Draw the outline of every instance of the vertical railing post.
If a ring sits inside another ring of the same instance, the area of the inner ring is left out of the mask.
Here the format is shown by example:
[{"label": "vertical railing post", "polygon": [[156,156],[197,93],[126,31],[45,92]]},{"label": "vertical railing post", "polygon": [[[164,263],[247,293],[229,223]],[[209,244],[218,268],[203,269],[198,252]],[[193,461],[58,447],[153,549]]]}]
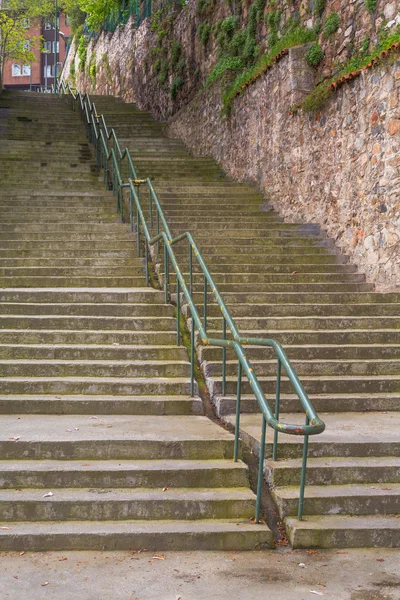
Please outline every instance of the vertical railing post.
[{"label": "vertical railing post", "polygon": [[165,241],[164,244],[164,281],[165,301],[166,305],[168,303],[168,299],[169,277],[169,257],[167,247]]},{"label": "vertical railing post", "polygon": [[264,463],[265,451],[266,429],[267,422],[263,414],[262,419],[262,428],[260,444],[259,468],[258,475],[257,491],[256,506],[256,512],[255,519],[258,524],[260,519],[261,501],[263,481],[263,475]]},{"label": "vertical railing post", "polygon": [[193,245],[189,244],[189,288],[191,298],[193,294],[193,255],[192,246]]},{"label": "vertical railing post", "polygon": [[149,200],[150,206],[149,210],[150,214],[150,230],[152,230],[153,224],[153,217],[152,200],[152,193],[150,189],[149,191]]},{"label": "vertical railing post", "polygon": [[203,320],[203,325],[205,332],[207,329],[207,280],[205,274],[204,277],[204,291],[203,296],[204,300],[203,305],[203,316],[204,322]]},{"label": "vertical railing post", "polygon": [[131,185],[130,187],[130,228],[132,233],[134,229],[133,220],[133,193]]},{"label": "vertical railing post", "polygon": [[180,282],[178,276],[178,274],[176,274],[176,288],[177,298],[176,302],[177,310],[177,344],[179,347],[181,342],[180,327]]},{"label": "vertical railing post", "polygon": [[148,247],[148,241],[146,235],[145,238],[145,271],[146,281],[146,285],[149,286],[149,266]]},{"label": "vertical railing post", "polygon": [[136,219],[137,239],[137,252],[139,259],[141,255],[140,240],[141,242],[140,235],[141,235],[140,228],[140,220],[139,211],[137,208],[136,215]]},{"label": "vertical railing post", "polygon": [[[279,420],[280,408],[280,399],[281,377],[281,362],[278,357],[277,366],[276,392],[275,407],[275,416],[276,420]],[[278,431],[274,429],[274,438],[273,445],[272,460],[276,461],[277,457],[278,432]]]},{"label": "vertical railing post", "polygon": [[[222,395],[225,396],[226,394],[226,346],[223,346],[222,351]],[[223,319],[223,339],[226,340],[226,320],[224,316]]]},{"label": "vertical railing post", "polygon": [[191,377],[191,397],[195,396],[194,395],[194,369],[195,347],[195,325],[194,320],[192,315],[191,326],[191,371],[190,369]]},{"label": "vertical railing post", "polygon": [[[160,222],[159,211],[157,207],[156,218],[156,230],[157,236],[160,232]],[[158,239],[157,244],[157,259],[159,255],[160,244],[160,241]]]},{"label": "vertical railing post", "polygon": [[[298,515],[298,519],[302,520],[303,515],[304,503],[305,488],[306,478],[306,473],[308,453],[308,441],[309,436],[305,434],[304,439],[303,450],[302,465],[301,478],[299,496]],[[307,427],[309,424],[309,418],[307,414],[305,424]]]},{"label": "vertical railing post", "polygon": [[238,367],[237,394],[236,401],[236,412],[235,429],[234,452],[234,461],[237,462],[239,454],[239,449],[240,421],[241,399],[241,393],[242,371],[242,365],[239,360]]}]

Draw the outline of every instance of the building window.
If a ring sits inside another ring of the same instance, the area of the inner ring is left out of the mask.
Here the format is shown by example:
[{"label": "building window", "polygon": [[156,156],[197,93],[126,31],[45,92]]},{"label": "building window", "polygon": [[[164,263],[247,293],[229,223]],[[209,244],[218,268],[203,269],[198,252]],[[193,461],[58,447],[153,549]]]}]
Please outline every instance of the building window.
[{"label": "building window", "polygon": [[21,76],[21,66],[18,64],[13,64],[12,67],[12,76],[15,77]]},{"label": "building window", "polygon": [[59,53],[59,42],[53,42],[53,53],[55,52]]},{"label": "building window", "polygon": [[31,66],[29,65],[23,65],[22,70],[22,75],[25,76],[30,76],[31,74]]},{"label": "building window", "polygon": [[45,41],[43,45],[43,48],[45,52],[51,53],[52,45],[51,41]]},{"label": "building window", "polygon": [[46,65],[44,68],[44,77],[50,78],[54,77],[54,65]]},{"label": "building window", "polygon": [[45,30],[51,30],[52,28],[52,24],[48,21],[46,21],[45,24]]}]

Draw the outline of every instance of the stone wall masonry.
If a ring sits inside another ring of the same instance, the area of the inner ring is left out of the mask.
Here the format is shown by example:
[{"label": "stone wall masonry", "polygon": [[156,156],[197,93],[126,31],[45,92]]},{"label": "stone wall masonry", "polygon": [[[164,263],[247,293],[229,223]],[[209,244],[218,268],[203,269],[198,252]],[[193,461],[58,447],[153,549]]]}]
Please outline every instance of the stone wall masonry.
[{"label": "stone wall masonry", "polygon": [[337,244],[380,290],[395,289],[400,281],[400,61],[389,61],[364,72],[350,83],[342,86],[322,111],[315,115],[298,114],[289,116],[287,95],[293,93],[290,81],[292,52],[236,99],[229,119],[220,118],[221,92],[218,85],[198,95],[197,99],[170,120],[170,133],[184,141],[195,154],[212,155],[234,179],[255,181],[276,209],[288,220],[319,223]]},{"label": "stone wall masonry", "polygon": [[[182,76],[185,84],[174,99],[170,92],[175,74],[171,71],[165,84],[161,85],[155,72],[151,49],[157,45],[157,32],[152,30],[147,19],[137,31],[132,20],[112,34],[104,32],[89,44],[85,72],[79,72],[76,51],[72,47],[63,76],[68,79],[71,61],[75,61],[76,83],[81,92],[116,95],[149,111],[158,119],[170,120],[170,134],[179,137],[197,154],[212,155],[233,178],[256,183],[276,209],[288,219],[300,222],[318,222],[380,290],[393,289],[400,283],[400,98],[400,63],[392,59],[373,67],[340,88],[318,114],[288,114],[288,108],[302,97],[321,75],[329,75],[336,60],[344,60],[353,45],[358,46],[367,35],[372,39],[380,25],[396,16],[400,7],[400,0],[377,0],[377,8],[372,16],[366,9],[365,0],[327,0],[325,14],[334,10],[340,13],[341,25],[334,37],[320,40],[326,57],[319,71],[310,71],[304,60],[304,48],[293,49],[234,101],[230,118],[221,117],[221,89],[219,83],[203,91],[201,86],[217,59],[217,48],[213,35],[205,48],[196,33],[199,22],[206,18],[215,22],[229,15],[228,2],[214,2],[213,11],[199,16],[196,0],[190,0],[184,10],[176,13],[172,23],[171,39],[180,41],[185,64]],[[278,0],[276,6],[282,8],[282,22],[299,15],[304,26],[316,25],[311,3]],[[90,77],[87,67],[96,63],[96,78]]]}]

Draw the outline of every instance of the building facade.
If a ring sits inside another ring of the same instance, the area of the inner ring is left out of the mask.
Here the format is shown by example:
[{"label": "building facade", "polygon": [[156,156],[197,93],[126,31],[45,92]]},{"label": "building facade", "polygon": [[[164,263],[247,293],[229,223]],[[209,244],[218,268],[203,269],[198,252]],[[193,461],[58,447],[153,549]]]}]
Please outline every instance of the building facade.
[{"label": "building facade", "polygon": [[54,19],[50,21],[35,22],[27,23],[27,43],[33,38],[41,36],[42,40],[40,43],[35,45],[32,49],[35,55],[35,61],[30,65],[25,65],[20,62],[14,61],[9,61],[4,65],[3,83],[4,89],[32,90],[36,90],[41,87],[50,87],[54,84],[55,66],[55,48],[57,52],[57,73],[60,72],[67,53],[68,42],[71,32],[68,20],[65,14],[60,14],[59,18],[57,48],[55,37],[55,26]]}]

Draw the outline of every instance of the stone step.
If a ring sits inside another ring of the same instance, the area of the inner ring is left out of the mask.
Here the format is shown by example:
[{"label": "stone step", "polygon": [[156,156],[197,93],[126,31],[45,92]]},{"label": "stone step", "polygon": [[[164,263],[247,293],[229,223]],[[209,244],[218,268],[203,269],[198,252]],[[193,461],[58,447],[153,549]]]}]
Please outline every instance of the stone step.
[{"label": "stone step", "polygon": [[[373,393],[368,391],[365,393],[346,393],[309,394],[310,399],[314,407],[317,412],[333,412],[333,413],[377,411],[396,411],[400,409],[400,393]],[[234,413],[236,409],[236,395],[224,396],[220,394],[214,397],[214,403],[219,416],[229,415]],[[297,412],[302,412],[302,408],[296,395],[288,393],[281,395],[281,406],[282,412],[294,413]],[[241,399],[241,413],[258,413],[260,409],[255,396],[243,395]]]},{"label": "stone step", "polygon": [[[260,284],[271,284],[276,285],[280,284],[299,285],[308,283],[322,285],[328,285],[336,283],[365,284],[365,276],[358,274],[350,273],[340,272],[328,273],[329,272],[315,273],[299,272],[294,275],[286,272],[282,273],[271,272],[249,273],[240,272],[228,273],[213,272],[213,278],[218,287],[225,285],[233,284],[245,286]],[[194,289],[198,289],[204,279],[203,273],[193,272],[193,283]],[[175,273],[170,273],[170,281],[172,285],[176,280]],[[183,272],[186,281],[189,281],[189,274]]]},{"label": "stone step", "polygon": [[64,290],[47,288],[21,289],[9,288],[0,290],[0,302],[11,302],[57,304],[66,304],[97,303],[101,305],[110,303],[153,304],[159,305],[164,303],[164,297],[163,293],[147,286],[142,288],[111,288],[113,289],[105,288],[92,289],[86,288],[69,288]]},{"label": "stone step", "polygon": [[[389,303],[353,304],[349,303],[345,304],[338,302],[335,304],[288,304],[282,303],[278,304],[258,304],[254,303],[250,304],[233,304],[229,306],[229,310],[235,321],[240,317],[294,317],[313,317],[332,316],[345,318],[350,317],[365,317],[369,316],[374,317],[378,315],[381,317],[399,314],[400,310],[400,303]],[[208,307],[208,316],[215,317],[222,315],[218,305],[213,304]],[[203,314],[202,307],[198,307],[199,315]]]},{"label": "stone step", "polygon": [[8,288],[12,286],[24,288],[35,288],[39,286],[48,286],[49,288],[74,287],[80,288],[90,287],[97,288],[101,287],[105,288],[122,287],[140,287],[145,285],[145,280],[144,276],[138,277],[108,277],[94,276],[78,277],[80,276],[62,277],[51,276],[49,277],[37,276],[31,277],[27,276],[23,277],[13,277],[0,277],[0,288]]},{"label": "stone step", "polygon": [[[326,423],[326,430],[321,434],[309,437],[309,458],[322,457],[395,457],[399,455],[400,445],[400,411],[386,412],[372,412],[319,413],[319,417]],[[240,420],[240,438],[250,446],[257,456],[259,452],[261,429],[261,414],[243,414]],[[278,460],[302,457],[303,440],[300,436],[282,434],[279,436],[278,453]],[[267,426],[266,451],[266,459],[272,455],[273,430]],[[283,421],[289,423],[303,423],[302,415],[293,413],[281,415]],[[225,415],[222,420],[233,425],[235,421],[235,415]]]},{"label": "stone step", "polygon": [[[370,315],[364,316],[335,316],[331,315],[317,316],[291,316],[263,317],[259,316],[245,317],[235,317],[235,323],[240,331],[250,331],[263,330],[266,332],[272,330],[292,330],[297,329],[306,330],[313,329],[318,331],[327,329],[332,330],[349,329],[356,330],[395,330],[400,327],[400,321],[394,312],[393,315],[379,316],[374,316]],[[207,325],[212,331],[221,326],[221,315],[219,318],[213,317],[207,317]]]},{"label": "stone step", "polygon": [[[340,486],[354,484],[379,484],[377,489],[383,485],[387,486],[386,482],[400,484],[400,465],[397,457],[363,457],[339,458],[332,457],[328,458],[311,458],[307,464],[307,486]],[[298,459],[291,459],[282,461],[267,461],[266,476],[271,486],[276,487],[300,485],[302,461]]]},{"label": "stone step", "polygon": [[54,461],[50,460],[36,461],[0,461],[0,477],[3,483],[2,490],[20,488],[35,488],[41,490],[67,488],[144,488],[161,490],[165,487],[172,490],[179,488],[245,488],[248,484],[248,474],[247,467],[242,461],[220,460],[155,460],[136,461],[128,460],[93,461],[86,463],[79,461]]},{"label": "stone step", "polygon": [[400,521],[396,515],[392,516],[371,515],[365,516],[328,515],[326,516],[307,516],[303,521],[293,518],[286,519],[286,528],[290,544],[295,548],[343,548],[362,547],[366,548],[386,547],[395,548],[400,547]]},{"label": "stone step", "polygon": [[[393,344],[398,345],[400,342],[400,330],[393,330],[388,329],[376,330],[361,329],[357,330],[350,329],[328,330],[275,330],[269,329],[268,331],[264,330],[244,330],[240,332],[243,338],[272,338],[279,342],[284,346],[309,344],[313,345],[326,344],[327,340],[333,346],[339,345],[360,344]],[[222,335],[220,331],[214,330],[207,330],[209,336],[217,339],[221,339]]]},{"label": "stone step", "polygon": [[[304,515],[327,515],[331,514],[340,515],[398,515],[400,504],[400,483],[384,483],[340,485],[307,486],[306,499],[304,503]],[[297,515],[299,495],[299,486],[294,487],[277,487],[272,490],[272,494],[279,511],[280,517],[284,519],[288,517]]]},{"label": "stone step", "polygon": [[175,325],[175,320],[173,316],[153,316],[148,317],[144,316],[122,317],[108,316],[84,316],[70,315],[66,316],[60,315],[0,315],[0,331],[4,329],[31,329],[32,331],[42,329],[49,330],[53,329],[82,330],[112,330],[153,331],[164,331],[173,330]]},{"label": "stone step", "polygon": [[149,304],[145,303],[141,304],[124,304],[110,303],[106,304],[92,303],[60,303],[56,304],[52,303],[25,303],[21,302],[9,303],[4,303],[0,302],[0,315],[44,315],[48,316],[52,315],[69,316],[100,316],[105,317],[109,316],[122,317],[152,316],[153,317],[171,317],[174,311],[170,305],[160,304]]},{"label": "stone step", "polygon": [[176,344],[176,331],[132,331],[110,330],[53,330],[39,329],[35,330],[25,329],[12,329],[10,330],[0,330],[0,344],[59,344],[63,345],[67,344],[80,345],[84,344],[109,345],[117,344],[122,345],[172,345]]},{"label": "stone step", "polygon": [[[291,361],[300,360],[322,361],[325,360],[331,361],[346,360],[394,360],[400,358],[400,345],[392,344],[374,344],[347,345],[312,345],[308,344],[304,345],[292,345],[285,348],[286,353]],[[255,362],[273,358],[273,352],[265,347],[259,346],[246,345],[246,353],[251,362]],[[221,361],[222,350],[216,347],[202,346],[197,350],[201,359],[210,362]],[[235,350],[227,348],[227,360],[234,360],[236,357]]]},{"label": "stone step", "polygon": [[[367,376],[390,375],[400,373],[400,356],[398,360],[390,359],[376,359],[362,360],[350,359],[346,360],[342,359],[337,360],[331,359],[317,359],[304,361],[291,359],[291,363],[299,377],[330,376]],[[250,353],[247,355],[250,360],[253,368],[258,377],[276,375],[277,363],[276,359],[272,360],[253,360]],[[219,377],[222,371],[222,360],[219,362],[207,362],[205,368],[208,375],[213,378]],[[227,361],[226,368],[226,374],[234,377],[237,373],[238,360]]]},{"label": "stone step", "polygon": [[[85,276],[92,277],[105,277],[109,276],[118,277],[126,277],[130,279],[137,278],[142,281],[144,280],[144,266],[139,264],[135,266],[115,266],[111,267],[103,266],[86,266],[54,267],[56,266],[28,267],[24,266],[4,268],[0,268],[0,279],[7,278],[11,278],[15,277],[16,280],[26,277],[35,277],[44,279],[54,277],[80,278]],[[136,284],[132,287],[138,287]]]},{"label": "stone step", "polygon": [[0,530],[2,551],[90,550],[131,550],[141,550],[145,548],[156,551],[171,550],[217,550],[222,551],[263,549],[274,547],[273,535],[266,525],[246,523],[241,520],[234,521],[220,520],[196,521],[137,521],[103,522],[97,523],[85,521],[54,523],[49,522],[29,523],[8,523],[9,530]]},{"label": "stone step", "polygon": [[64,346],[60,345],[49,345],[41,344],[19,345],[0,345],[0,356],[1,360],[7,359],[22,360],[32,359],[41,360],[109,360],[113,361],[120,360],[168,361],[168,360],[187,361],[187,351],[184,347],[161,345],[157,346],[141,345],[143,346],[115,345],[104,346],[98,345],[68,345]]},{"label": "stone step", "polygon": [[14,490],[0,490],[0,518],[2,522],[17,521],[33,522],[42,521],[117,521],[136,520],[147,521],[158,520],[243,519],[251,519],[255,509],[255,496],[249,488],[205,489],[199,487],[192,489],[173,487],[164,492],[162,487],[158,490],[142,488],[86,489],[60,488],[55,491],[53,497],[43,498],[43,489],[25,489],[16,494]]},{"label": "stone step", "polygon": [[27,377],[3,377],[1,381],[1,394],[20,395],[24,394],[33,395],[64,395],[100,395],[104,394],[109,395],[190,395],[190,383],[189,378],[181,377],[110,377],[73,376],[37,377],[32,375]]},{"label": "stone step", "polygon": [[38,414],[91,415],[92,420],[97,419],[96,414],[105,415],[151,415],[155,416],[170,415],[203,415],[203,405],[199,397],[191,397],[183,395],[124,396],[90,395],[36,395],[14,395],[0,396],[0,414]]},{"label": "stone step", "polygon": [[[393,393],[400,394],[400,377],[398,369],[395,374],[374,376],[369,374],[361,375],[312,375],[303,376],[302,384],[306,392],[311,395],[328,394],[340,394]],[[276,383],[276,375],[270,376],[262,376],[256,376],[263,390],[264,394],[274,394]],[[237,386],[237,376],[227,376],[226,381],[226,394],[235,394]],[[221,375],[217,376],[213,376],[213,392],[218,395],[222,395],[222,380]],[[287,378],[282,377],[281,384],[281,390],[283,394],[293,393],[292,385]],[[241,388],[244,395],[252,392],[250,383],[247,379],[243,379]]]},{"label": "stone step", "polygon": [[70,360],[49,359],[45,360],[28,360],[24,359],[12,360],[2,359],[0,363],[0,377],[8,378],[12,377],[41,378],[72,377],[76,378],[85,377],[95,377],[118,378],[122,381],[126,378],[143,378],[152,377],[163,378],[190,377],[190,366],[188,360],[181,361],[177,360],[167,361],[144,360],[138,355],[136,360],[86,360],[82,359]]},{"label": "stone step", "polygon": [[[159,460],[164,459],[197,460],[232,459],[233,455],[233,436],[204,416],[193,416],[103,415],[101,421],[89,419],[87,415],[3,415],[0,425],[0,445],[2,460],[120,460]],[[17,441],[9,438],[20,437]]]}]

